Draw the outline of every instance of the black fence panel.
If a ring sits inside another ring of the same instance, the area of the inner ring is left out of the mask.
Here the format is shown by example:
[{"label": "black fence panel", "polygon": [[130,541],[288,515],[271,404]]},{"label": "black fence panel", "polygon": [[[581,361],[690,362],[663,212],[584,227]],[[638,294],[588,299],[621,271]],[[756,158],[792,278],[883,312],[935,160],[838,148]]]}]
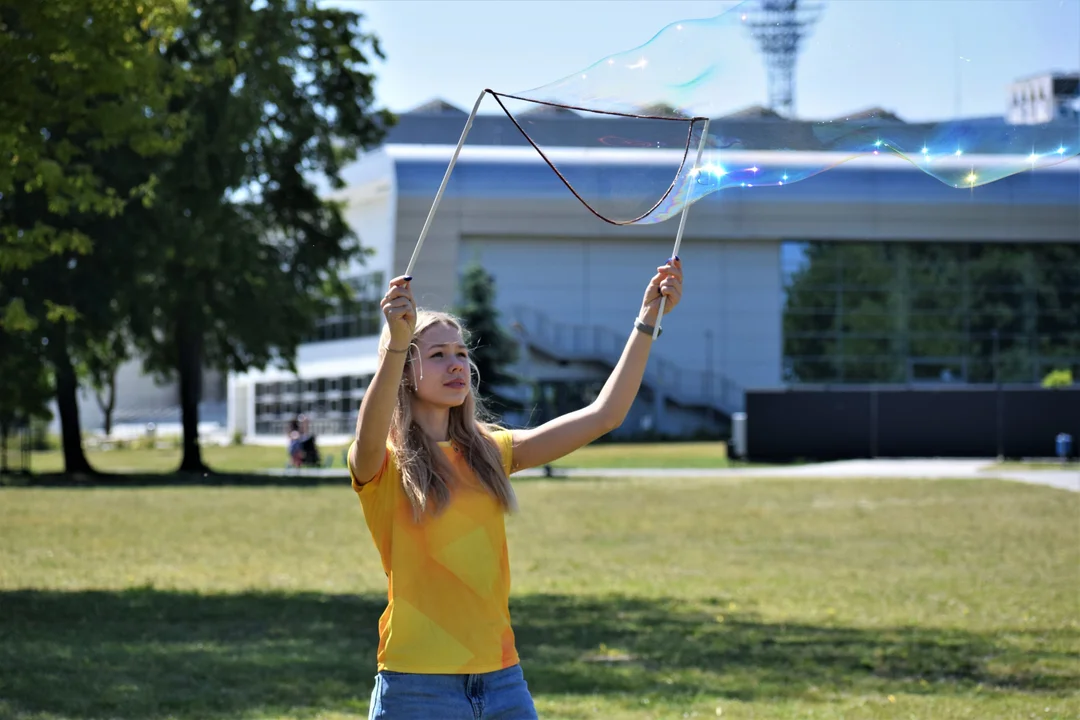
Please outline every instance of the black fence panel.
[{"label": "black fence panel", "polygon": [[1055,452],[1055,437],[1061,432],[1072,434],[1074,456],[1080,439],[1080,388],[1046,390],[1028,387],[972,387],[951,389],[895,388],[801,388],[746,391],[747,449],[750,461],[781,462],[877,457],[1052,457]]},{"label": "black fence panel", "polygon": [[750,391],[746,395],[747,433],[747,450],[751,459],[769,461],[824,460],[865,457],[870,453],[873,440],[871,430],[873,423],[870,397],[867,393],[846,392],[826,393]]},{"label": "black fence panel", "polygon": [[1055,438],[1060,432],[1072,435],[1072,455],[1077,456],[1077,445],[1080,441],[1080,390],[1064,389],[1048,390],[1032,389],[1003,393],[1002,431],[1003,443],[1003,454],[1008,457],[1050,457],[1055,455]]},{"label": "black fence panel", "polygon": [[919,390],[911,391],[897,389],[878,391],[879,412],[876,430],[878,445],[875,457],[991,457],[997,455],[997,426],[996,399],[994,394],[975,390]]}]

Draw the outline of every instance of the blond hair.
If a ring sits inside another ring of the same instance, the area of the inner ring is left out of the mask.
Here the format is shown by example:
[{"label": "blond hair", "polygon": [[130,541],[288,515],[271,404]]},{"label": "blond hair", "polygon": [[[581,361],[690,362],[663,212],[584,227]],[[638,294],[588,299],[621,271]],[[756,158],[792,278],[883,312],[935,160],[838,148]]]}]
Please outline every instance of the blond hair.
[{"label": "blond hair", "polygon": [[[438,325],[449,326],[461,332],[467,345],[466,331],[461,320],[450,313],[417,309],[417,320],[401,381],[399,385],[396,405],[392,416],[388,439],[397,459],[404,490],[418,520],[426,513],[437,514],[449,501],[454,472],[453,467],[436,441],[432,440],[412,418],[412,400],[415,378],[422,375],[422,367],[418,339],[428,328]],[[449,409],[448,439],[475,474],[481,485],[492,494],[506,512],[517,510],[516,496],[502,462],[502,456],[492,433],[503,428],[485,421],[488,414],[477,394],[478,369],[470,356],[468,361],[470,368],[469,391],[463,403]],[[387,347],[390,338],[388,326],[384,325],[380,341],[380,346]]]}]

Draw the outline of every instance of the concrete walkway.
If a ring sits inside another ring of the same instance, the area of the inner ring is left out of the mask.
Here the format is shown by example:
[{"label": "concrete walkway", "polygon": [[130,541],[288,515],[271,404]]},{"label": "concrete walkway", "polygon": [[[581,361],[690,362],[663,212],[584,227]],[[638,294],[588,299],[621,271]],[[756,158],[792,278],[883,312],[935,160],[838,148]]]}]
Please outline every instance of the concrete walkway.
[{"label": "concrete walkway", "polygon": [[[1080,469],[1050,470],[997,470],[990,459],[865,459],[787,466],[736,468],[647,468],[637,469],[615,468],[555,468],[555,477],[696,477],[827,478],[991,479],[1002,479],[1057,488],[1080,493]],[[343,468],[288,470],[268,470],[272,475],[337,476],[345,477],[346,473]],[[545,473],[542,467],[518,472],[514,477],[543,477]]]},{"label": "concrete walkway", "polygon": [[[1048,486],[1080,493],[1080,469],[1052,470],[995,470],[993,461],[985,459],[862,459],[791,466],[738,468],[688,469],[557,469],[555,475],[565,477],[717,477],[806,478],[900,478],[923,479],[982,479],[995,478]],[[517,473],[521,476],[543,476],[542,468]]]}]

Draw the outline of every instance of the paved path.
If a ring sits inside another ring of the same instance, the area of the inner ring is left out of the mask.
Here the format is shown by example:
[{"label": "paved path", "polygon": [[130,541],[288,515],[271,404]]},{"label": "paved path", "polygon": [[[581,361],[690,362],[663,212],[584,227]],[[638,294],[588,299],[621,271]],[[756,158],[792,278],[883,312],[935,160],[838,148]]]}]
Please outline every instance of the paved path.
[{"label": "paved path", "polygon": [[[1058,488],[1080,493],[1080,469],[1059,470],[994,470],[992,460],[981,459],[867,459],[772,467],[674,469],[662,468],[627,469],[623,468],[560,468],[555,470],[556,477],[715,477],[828,478],[847,477],[935,479],[1003,479]],[[297,475],[341,476],[345,474],[342,468],[303,470]],[[517,473],[515,477],[544,477],[544,469],[532,469]],[[274,475],[292,474],[296,471],[272,470],[267,472]]]},{"label": "paved path", "polygon": [[[1062,470],[994,470],[992,461],[981,459],[868,459],[828,462],[793,466],[736,468],[696,469],[560,469],[556,471],[558,476],[573,477],[727,477],[815,478],[859,477],[868,478],[962,479],[998,478],[1080,492],[1080,469]],[[524,476],[543,476],[543,470],[532,469],[518,474]]]}]

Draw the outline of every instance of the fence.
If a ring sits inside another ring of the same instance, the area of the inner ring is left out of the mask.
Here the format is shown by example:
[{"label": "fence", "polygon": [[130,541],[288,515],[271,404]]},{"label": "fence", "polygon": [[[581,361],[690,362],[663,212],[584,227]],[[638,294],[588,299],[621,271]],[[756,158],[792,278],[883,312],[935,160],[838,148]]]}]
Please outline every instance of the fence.
[{"label": "fence", "polygon": [[779,390],[754,390],[746,392],[748,457],[752,460],[778,462],[878,457],[1049,457],[1055,454],[1055,436],[1062,431],[1080,438],[1080,387],[1047,390],[1026,386],[1016,387],[971,386],[951,389],[931,389],[896,387],[798,388]]}]

